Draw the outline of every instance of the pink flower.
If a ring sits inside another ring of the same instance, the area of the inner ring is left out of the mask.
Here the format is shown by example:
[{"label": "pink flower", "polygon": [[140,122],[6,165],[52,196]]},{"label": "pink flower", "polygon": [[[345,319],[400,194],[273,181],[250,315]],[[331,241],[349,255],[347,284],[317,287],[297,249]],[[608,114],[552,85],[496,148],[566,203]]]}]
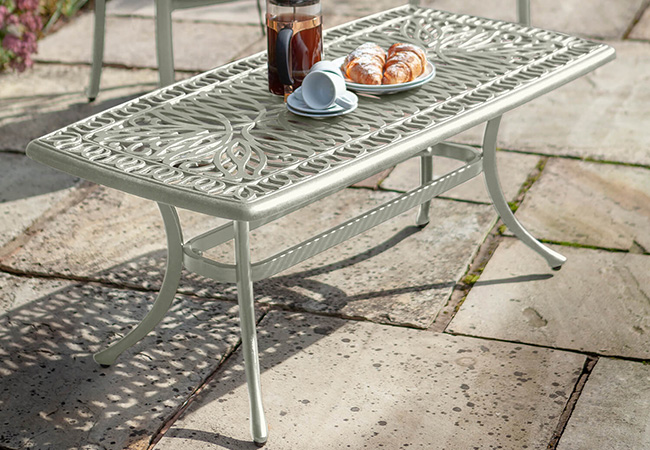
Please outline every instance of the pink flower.
[{"label": "pink flower", "polygon": [[[11,68],[12,68],[18,71],[18,72],[22,72],[26,70],[26,68],[30,67],[34,64],[33,63],[30,58],[27,62],[21,58],[18,58],[11,60],[9,64]],[[30,65],[28,67],[28,64],[32,64]]]},{"label": "pink flower", "polygon": [[31,32],[24,32],[22,39],[22,53],[24,57],[29,57],[29,55],[37,51],[37,37],[35,33]]},{"label": "pink flower", "polygon": [[39,0],[17,0],[16,3],[17,8],[24,11],[36,11],[38,8]]},{"label": "pink flower", "polygon": [[20,20],[24,26],[25,25],[26,29],[32,32],[39,31],[42,26],[42,22],[40,16],[30,13],[26,13],[21,15]]},{"label": "pink flower", "polygon": [[4,27],[6,19],[9,14],[9,12],[6,6],[2,5],[0,5],[0,29],[2,29]]},{"label": "pink flower", "polygon": [[14,35],[9,33],[4,38],[2,42],[2,46],[6,49],[14,53],[15,54],[19,54],[22,48],[22,42],[20,38]]},{"label": "pink flower", "polygon": [[8,14],[6,17],[5,21],[7,25],[15,25],[19,24],[20,21],[18,15],[14,14]]}]

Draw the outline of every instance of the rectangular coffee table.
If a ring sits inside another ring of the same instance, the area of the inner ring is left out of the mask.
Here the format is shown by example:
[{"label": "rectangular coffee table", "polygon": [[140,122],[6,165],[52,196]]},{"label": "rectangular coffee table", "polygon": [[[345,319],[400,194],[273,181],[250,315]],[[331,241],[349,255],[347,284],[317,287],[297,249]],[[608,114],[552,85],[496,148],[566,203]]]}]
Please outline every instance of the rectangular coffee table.
[{"label": "rectangular coffee table", "polygon": [[[502,220],[517,237],[546,259],[551,268],[558,269],[566,259],[537,241],[516,221],[499,187],[495,154],[500,115],[589,72],[613,59],[616,52],[607,45],[533,27],[406,5],[328,30],[325,40],[326,60],[343,56],[364,42],[376,42],[386,49],[394,42],[411,42],[425,49],[437,72],[435,78],[418,88],[393,95],[359,98],[359,107],[350,114],[320,120],[296,116],[287,110],[282,99],[267,92],[266,53],[260,53],[153,92],[49,134],[28,144],[27,153],[31,158],[71,174],[158,202],[164,220],[168,243],[167,269],[160,293],[149,314],[125,337],[94,356],[98,364],[111,365],[118,355],[150,332],[167,312],[177,288],[182,267],[220,281],[237,283],[242,339],[250,401],[253,440],[261,445],[267,438],[267,427],[263,413],[254,314],[252,282],[265,279],[414,207],[419,207],[416,224],[427,225],[430,199],[484,172],[491,199]],[[416,156],[421,159],[421,186],[336,227],[265,260],[251,263],[248,232],[408,159]],[[232,220],[227,224],[184,242],[175,207]],[[448,138],[487,121],[482,149],[443,142]],[[235,264],[224,264],[204,257],[202,252],[235,238]],[[435,154],[465,162],[462,167],[433,180],[432,159]]]}]

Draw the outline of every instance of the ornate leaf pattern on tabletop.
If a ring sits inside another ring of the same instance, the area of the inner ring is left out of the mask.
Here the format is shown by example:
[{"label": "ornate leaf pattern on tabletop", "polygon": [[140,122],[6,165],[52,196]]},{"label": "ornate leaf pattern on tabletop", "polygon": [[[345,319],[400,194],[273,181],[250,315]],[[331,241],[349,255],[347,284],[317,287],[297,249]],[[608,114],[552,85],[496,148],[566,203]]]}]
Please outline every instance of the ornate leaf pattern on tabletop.
[{"label": "ornate leaf pattern on tabletop", "polygon": [[363,42],[372,41],[386,48],[395,42],[405,41],[421,46],[436,67],[436,77],[418,89],[379,98],[363,98],[355,113],[322,121],[299,117],[288,112],[280,98],[268,93],[265,52],[211,71],[132,101],[38,139],[40,146],[92,162],[103,168],[227,201],[249,203],[382,149],[401,139],[420,133],[541,78],[604,45],[561,34],[505,22],[412,7],[401,7],[329,30],[326,34],[325,49],[327,60],[343,56]]}]

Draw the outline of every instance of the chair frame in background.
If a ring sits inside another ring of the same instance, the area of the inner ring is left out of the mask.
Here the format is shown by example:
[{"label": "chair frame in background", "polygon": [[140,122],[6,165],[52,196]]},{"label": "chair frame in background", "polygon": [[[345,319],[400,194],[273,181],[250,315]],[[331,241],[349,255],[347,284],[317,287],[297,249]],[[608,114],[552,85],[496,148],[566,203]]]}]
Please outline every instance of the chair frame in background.
[{"label": "chair frame in background", "polygon": [[[171,15],[174,10],[185,9],[237,1],[235,0],[155,0],[156,42],[156,53],[159,75],[159,87],[170,85],[175,81],[175,74],[173,54],[172,27],[172,19]],[[103,62],[106,18],[106,0],[95,0],[95,13],[90,81],[87,91],[87,96],[90,102],[95,100],[99,92]],[[263,36],[265,32],[262,10],[260,0],[256,0],[260,24]]]}]

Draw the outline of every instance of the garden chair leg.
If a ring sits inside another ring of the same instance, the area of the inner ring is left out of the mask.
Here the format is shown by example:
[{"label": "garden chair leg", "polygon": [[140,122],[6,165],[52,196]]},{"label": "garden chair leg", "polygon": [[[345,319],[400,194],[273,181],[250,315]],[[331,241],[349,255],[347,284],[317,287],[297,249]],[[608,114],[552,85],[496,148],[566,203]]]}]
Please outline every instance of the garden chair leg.
[{"label": "garden chair leg", "polygon": [[172,28],[172,0],[155,0],[156,32],[156,50],[159,75],[159,85],[162,87],[175,83],[175,77],[173,51]]},{"label": "garden chair leg", "polygon": [[90,102],[94,101],[98,95],[102,69],[104,48],[105,21],[106,11],[105,0],[95,0],[95,13],[93,39],[91,71],[90,82],[87,91],[87,96]]}]

